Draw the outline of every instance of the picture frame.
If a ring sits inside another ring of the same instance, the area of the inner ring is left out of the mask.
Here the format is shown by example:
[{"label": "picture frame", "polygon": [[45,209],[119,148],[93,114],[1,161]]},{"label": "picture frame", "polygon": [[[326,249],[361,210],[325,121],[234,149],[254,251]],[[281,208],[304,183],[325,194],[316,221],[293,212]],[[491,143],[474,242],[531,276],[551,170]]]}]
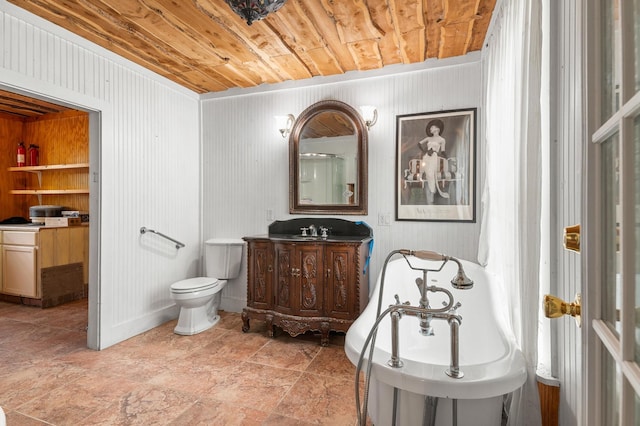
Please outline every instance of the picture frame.
[{"label": "picture frame", "polygon": [[477,107],[444,111],[420,113],[396,116],[396,221],[418,221],[476,222],[476,157]]}]

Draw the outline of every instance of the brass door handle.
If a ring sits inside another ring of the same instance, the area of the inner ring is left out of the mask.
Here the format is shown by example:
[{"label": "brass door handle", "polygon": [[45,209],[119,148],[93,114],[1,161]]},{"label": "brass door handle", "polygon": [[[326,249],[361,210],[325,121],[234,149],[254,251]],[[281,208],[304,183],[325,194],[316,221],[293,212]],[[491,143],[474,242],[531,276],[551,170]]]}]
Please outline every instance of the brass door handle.
[{"label": "brass door handle", "polygon": [[580,253],[580,224],[576,225],[568,226],[564,228],[564,233],[563,244],[565,249]]},{"label": "brass door handle", "polygon": [[545,316],[548,318],[558,318],[567,315],[574,317],[578,327],[581,327],[581,295],[577,294],[574,302],[570,303],[566,302],[555,296],[547,294],[543,299],[543,304]]}]

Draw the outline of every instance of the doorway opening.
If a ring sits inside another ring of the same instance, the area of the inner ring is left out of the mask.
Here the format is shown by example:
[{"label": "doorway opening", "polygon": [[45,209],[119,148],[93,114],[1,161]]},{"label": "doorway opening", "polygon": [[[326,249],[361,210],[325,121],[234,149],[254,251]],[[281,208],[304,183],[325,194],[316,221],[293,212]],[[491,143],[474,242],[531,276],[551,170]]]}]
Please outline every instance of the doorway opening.
[{"label": "doorway opening", "polygon": [[[99,167],[100,111],[49,98],[42,95],[11,87],[0,86],[0,145],[5,155],[0,158],[0,220],[0,245],[2,256],[0,260],[0,300],[3,314],[16,315],[26,320],[41,320],[43,326],[59,317],[66,318],[60,323],[73,328],[85,328],[87,347],[98,350],[98,308],[99,292],[98,279]],[[23,146],[26,155],[21,163],[20,150]],[[35,313],[38,309],[52,311]]]}]

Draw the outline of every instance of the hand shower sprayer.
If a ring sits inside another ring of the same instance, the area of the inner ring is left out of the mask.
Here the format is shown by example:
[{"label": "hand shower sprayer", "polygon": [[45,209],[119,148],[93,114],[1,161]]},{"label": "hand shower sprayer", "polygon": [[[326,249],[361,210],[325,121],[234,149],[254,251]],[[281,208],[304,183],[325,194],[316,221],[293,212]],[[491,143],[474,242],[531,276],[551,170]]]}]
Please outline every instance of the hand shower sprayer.
[{"label": "hand shower sprayer", "polygon": [[449,260],[452,260],[457,263],[458,267],[457,273],[451,281],[452,286],[457,289],[461,289],[463,290],[472,288],[474,284],[473,280],[467,277],[465,273],[462,265],[460,261],[452,257],[448,257]]},{"label": "hand shower sprayer", "polygon": [[465,273],[461,262],[457,259],[451,256],[440,254],[432,251],[418,250],[420,251],[404,250],[400,250],[399,252],[404,255],[408,255],[416,257],[423,260],[442,261],[446,262],[450,260],[454,261],[458,266],[457,274],[452,278],[451,283],[454,288],[464,290],[473,288],[474,283]]}]

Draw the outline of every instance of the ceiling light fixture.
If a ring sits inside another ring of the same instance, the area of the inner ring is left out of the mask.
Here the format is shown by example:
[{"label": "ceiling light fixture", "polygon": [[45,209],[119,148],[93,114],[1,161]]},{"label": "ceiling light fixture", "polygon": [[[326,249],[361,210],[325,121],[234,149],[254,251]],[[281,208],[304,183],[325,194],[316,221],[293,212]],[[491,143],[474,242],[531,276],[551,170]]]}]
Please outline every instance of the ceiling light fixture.
[{"label": "ceiling light fixture", "polygon": [[260,20],[264,18],[270,13],[276,12],[278,10],[283,6],[286,0],[225,0],[225,1],[235,13],[247,21],[248,26],[254,21]]},{"label": "ceiling light fixture", "polygon": [[365,105],[360,107],[362,117],[368,130],[376,124],[378,116],[376,106]]},{"label": "ceiling light fixture", "polygon": [[295,117],[291,114],[285,115],[275,116],[276,124],[277,122],[277,127],[281,134],[284,139],[291,132],[295,119]]}]

